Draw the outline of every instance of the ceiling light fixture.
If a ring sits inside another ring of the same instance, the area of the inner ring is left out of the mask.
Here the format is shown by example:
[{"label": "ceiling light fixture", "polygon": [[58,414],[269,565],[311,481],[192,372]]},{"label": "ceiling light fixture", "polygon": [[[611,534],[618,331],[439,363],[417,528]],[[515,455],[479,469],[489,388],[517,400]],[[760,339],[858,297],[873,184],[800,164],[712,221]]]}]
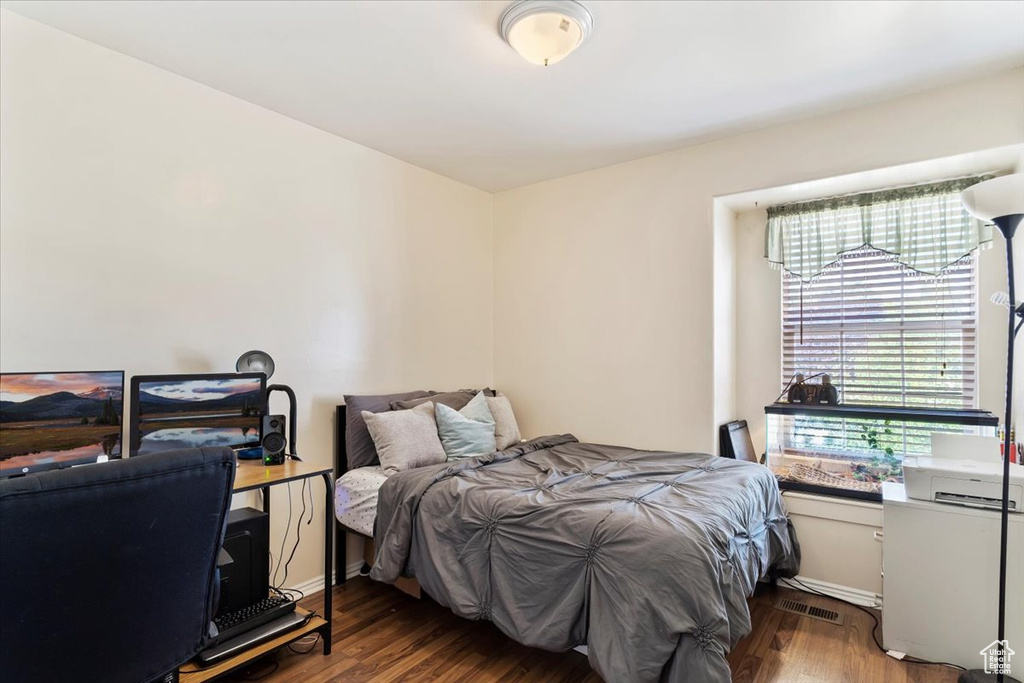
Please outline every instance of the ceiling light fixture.
[{"label": "ceiling light fixture", "polygon": [[499,31],[503,39],[525,59],[534,65],[548,66],[562,60],[586,40],[593,27],[593,17],[587,8],[574,0],[523,0],[512,5],[503,13],[499,23]]}]

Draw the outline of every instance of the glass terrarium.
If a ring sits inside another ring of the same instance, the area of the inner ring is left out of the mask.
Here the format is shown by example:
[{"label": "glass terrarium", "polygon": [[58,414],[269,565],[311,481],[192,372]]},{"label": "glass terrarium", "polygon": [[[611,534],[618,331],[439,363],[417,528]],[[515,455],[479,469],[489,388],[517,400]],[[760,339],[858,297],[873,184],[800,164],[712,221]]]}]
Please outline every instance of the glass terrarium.
[{"label": "glass terrarium", "polygon": [[903,456],[908,455],[931,455],[931,433],[940,432],[994,437],[999,420],[988,411],[968,410],[937,410],[850,405],[809,405],[778,403],[766,406],[766,463],[779,479],[780,488],[871,500],[881,500],[881,483],[903,481]]}]

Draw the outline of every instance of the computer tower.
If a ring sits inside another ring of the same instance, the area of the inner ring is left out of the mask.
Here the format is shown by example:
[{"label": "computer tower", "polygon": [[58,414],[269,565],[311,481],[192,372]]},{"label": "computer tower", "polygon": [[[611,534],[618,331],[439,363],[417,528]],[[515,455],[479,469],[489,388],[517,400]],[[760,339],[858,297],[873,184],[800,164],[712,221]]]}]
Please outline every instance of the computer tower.
[{"label": "computer tower", "polygon": [[238,610],[266,598],[269,592],[269,514],[252,508],[239,508],[229,512],[227,529],[223,546],[231,561],[220,566],[220,593],[217,611],[218,616]]}]

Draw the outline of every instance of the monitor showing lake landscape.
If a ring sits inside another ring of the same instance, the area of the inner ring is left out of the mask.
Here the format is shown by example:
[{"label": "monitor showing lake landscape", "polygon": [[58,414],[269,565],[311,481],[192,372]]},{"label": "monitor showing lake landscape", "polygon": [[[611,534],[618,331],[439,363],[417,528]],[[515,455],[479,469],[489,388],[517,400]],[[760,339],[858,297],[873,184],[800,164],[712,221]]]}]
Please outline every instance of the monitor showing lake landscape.
[{"label": "monitor showing lake landscape", "polygon": [[110,458],[120,457],[123,408],[124,373],[120,371],[29,373],[0,373],[0,477],[97,461],[103,456]]},{"label": "monitor showing lake landscape", "polygon": [[265,377],[261,372],[240,374],[133,377],[132,382],[132,396],[131,455],[138,455],[183,448],[221,446],[236,447],[257,446],[260,442],[260,419],[265,388]]}]

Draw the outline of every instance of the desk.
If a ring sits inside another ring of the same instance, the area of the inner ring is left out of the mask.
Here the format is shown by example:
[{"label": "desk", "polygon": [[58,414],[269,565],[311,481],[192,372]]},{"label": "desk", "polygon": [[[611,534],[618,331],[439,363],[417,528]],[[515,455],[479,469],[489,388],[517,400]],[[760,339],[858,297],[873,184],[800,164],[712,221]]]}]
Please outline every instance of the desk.
[{"label": "desk", "polygon": [[[201,683],[215,679],[239,668],[272,650],[285,645],[313,632],[320,633],[323,644],[323,655],[331,653],[331,624],[332,604],[331,575],[333,554],[332,549],[334,526],[332,468],[287,459],[283,465],[264,466],[260,460],[238,461],[233,489],[234,494],[258,489],[262,491],[264,513],[270,513],[270,486],[322,476],[325,485],[324,588],[323,615],[312,618],[302,626],[232,657],[202,669],[195,659],[183,665],[179,671],[181,683]],[[305,610],[296,608],[301,613]]]}]

